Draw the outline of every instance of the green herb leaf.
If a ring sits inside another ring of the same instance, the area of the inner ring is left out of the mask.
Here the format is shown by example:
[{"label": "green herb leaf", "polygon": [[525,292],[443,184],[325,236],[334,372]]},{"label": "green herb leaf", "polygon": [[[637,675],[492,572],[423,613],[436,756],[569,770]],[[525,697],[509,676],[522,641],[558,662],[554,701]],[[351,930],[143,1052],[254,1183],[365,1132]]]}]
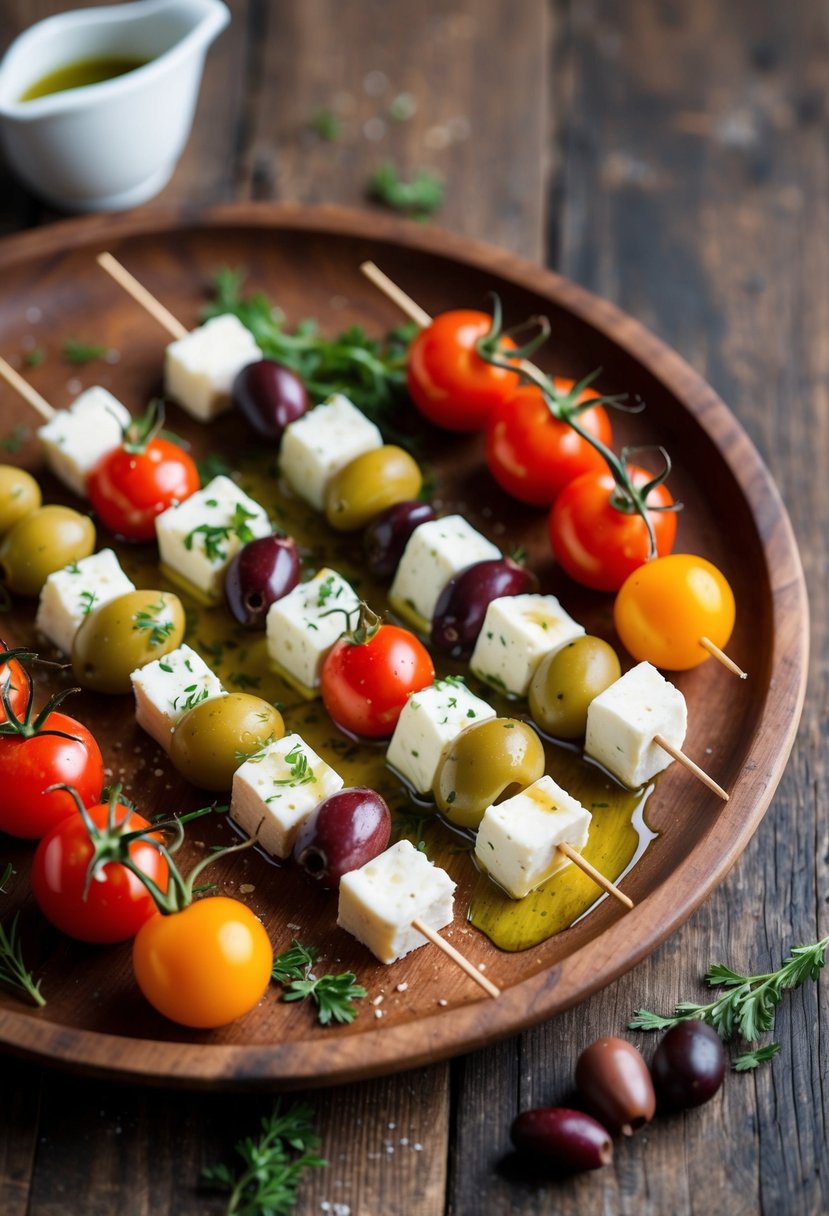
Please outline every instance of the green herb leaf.
[{"label": "green herb leaf", "polygon": [[35,347],[25,353],[23,360],[24,364],[27,368],[33,368],[39,366],[45,358],[46,352],[44,348],[40,347]]},{"label": "green herb leaf", "polygon": [[24,424],[18,423],[12,429],[0,442],[0,450],[10,454],[14,454],[20,451],[28,442],[31,436],[31,428]]},{"label": "green herb leaf", "polygon": [[297,939],[293,939],[290,949],[276,957],[273,964],[272,977],[275,981],[283,985],[295,980],[304,979],[317,956],[319,950],[315,947],[304,947]]},{"label": "green herb leaf", "polygon": [[287,988],[282,998],[285,1002],[301,1001],[310,997],[316,1003],[319,1023],[325,1026],[334,1022],[345,1024],[352,1022],[359,1012],[353,1002],[366,996],[368,991],[356,982],[356,975],[352,972],[316,977],[311,974],[311,968],[318,954],[317,948],[304,946],[293,938],[291,948],[274,961],[272,977]]},{"label": "green herb leaf", "polygon": [[133,625],[136,630],[149,630],[149,645],[153,647],[160,646],[168,639],[176,626],[172,620],[163,621],[160,614],[167,608],[163,594],[157,603],[151,604],[148,609],[140,610],[133,615]]},{"label": "green herb leaf", "polygon": [[108,346],[102,345],[88,344],[69,337],[62,345],[61,352],[63,359],[67,362],[74,365],[81,365],[88,362],[104,358],[108,351]]},{"label": "green herb leaf", "polygon": [[741,1072],[753,1070],[761,1064],[771,1060],[780,1050],[780,1043],[771,1043],[764,1046],[739,1055],[732,1060],[732,1071]]},{"label": "green herb leaf", "polygon": [[[36,1006],[43,1007],[46,1002],[40,990],[40,981],[35,981],[32,974],[24,963],[18,932],[19,913],[14,915],[8,928],[0,923],[0,982],[26,993]],[[0,879],[0,892],[5,893],[5,887],[14,872],[13,866],[8,862]]]},{"label": "green herb leaf", "polygon": [[372,175],[369,185],[369,193],[372,198],[395,210],[414,215],[424,217],[436,211],[443,202],[444,188],[441,179],[434,174],[424,170],[418,170],[409,182],[403,180],[393,162],[385,161]]},{"label": "green herb leaf", "polygon": [[341,136],[342,126],[340,119],[332,110],[325,108],[320,108],[311,115],[309,126],[320,138],[327,142],[337,142]]},{"label": "green herb leaf", "polygon": [[249,510],[240,502],[235,505],[233,516],[227,525],[199,525],[186,535],[184,541],[186,549],[192,550],[196,536],[201,536],[205,554],[210,561],[224,560],[227,555],[224,545],[231,536],[235,536],[243,543],[247,543],[256,538],[247,521],[256,517],[256,512]]}]

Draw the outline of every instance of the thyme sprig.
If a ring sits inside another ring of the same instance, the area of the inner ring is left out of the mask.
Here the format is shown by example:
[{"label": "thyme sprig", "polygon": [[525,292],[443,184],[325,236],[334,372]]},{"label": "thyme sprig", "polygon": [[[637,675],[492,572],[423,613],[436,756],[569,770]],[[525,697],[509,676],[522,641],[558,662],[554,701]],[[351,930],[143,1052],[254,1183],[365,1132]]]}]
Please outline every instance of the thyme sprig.
[{"label": "thyme sprig", "polygon": [[[19,912],[12,919],[8,929],[0,922],[0,982],[26,993],[36,1006],[43,1007],[47,1002],[40,991],[40,981],[35,981],[31,972],[26,966],[22,954],[22,950],[18,932],[19,922]],[[12,864],[8,862],[0,879],[0,892],[5,893],[6,884],[14,872]]]},{"label": "thyme sprig", "polygon": [[311,997],[317,1007],[318,1021],[325,1026],[334,1022],[345,1024],[352,1022],[359,1012],[353,1002],[365,997],[368,991],[356,982],[356,975],[352,972],[345,972],[338,975],[329,974],[317,977],[313,975],[312,968],[319,952],[316,947],[305,947],[297,939],[293,939],[290,949],[277,957],[273,963],[272,978],[287,988],[281,999],[287,1003]]}]

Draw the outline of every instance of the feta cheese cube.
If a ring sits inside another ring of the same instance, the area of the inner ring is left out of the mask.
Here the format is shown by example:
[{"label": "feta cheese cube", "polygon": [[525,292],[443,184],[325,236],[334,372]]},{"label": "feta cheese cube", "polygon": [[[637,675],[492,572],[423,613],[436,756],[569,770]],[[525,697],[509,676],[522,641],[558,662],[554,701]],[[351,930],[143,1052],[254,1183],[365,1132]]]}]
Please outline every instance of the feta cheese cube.
[{"label": "feta cheese cube", "polygon": [[80,394],[68,409],[59,411],[37,431],[46,461],[53,474],[78,495],[85,497],[87,476],[104,456],[120,446],[124,429],[131,421],[131,417],[124,405],[102,386],[93,386]]},{"label": "feta cheese cube", "polygon": [[496,546],[476,530],[461,515],[451,515],[419,525],[411,535],[402,556],[389,592],[389,602],[394,611],[411,622],[422,632],[428,632],[440,593],[455,574],[480,561],[500,558],[501,554]]},{"label": "feta cheese cube", "polygon": [[283,435],[279,459],[280,471],[294,492],[318,510],[324,510],[326,485],[336,473],[358,456],[382,446],[382,436],[379,430],[345,395],[337,393],[288,425]]},{"label": "feta cheese cube", "polygon": [[84,619],[90,612],[117,597],[135,590],[134,585],[121,568],[116,555],[111,549],[105,549],[79,560],[49,575],[41,591],[35,624],[37,629],[65,654],[71,654],[74,637]]},{"label": "feta cheese cube", "polygon": [[455,884],[447,873],[433,864],[407,840],[402,840],[358,869],[343,875],[340,884],[337,923],[368,948],[382,963],[390,964],[428,941],[411,925],[415,918],[436,932],[452,922]]},{"label": "feta cheese cube", "polygon": [[232,819],[251,837],[256,835],[258,844],[272,856],[283,858],[290,856],[300,827],[322,801],[343,787],[343,779],[297,734],[291,734],[271,743],[241,765],[234,774],[229,812]]},{"label": "feta cheese cube", "polygon": [[322,665],[327,654],[348,626],[350,614],[359,608],[359,598],[348,582],[334,570],[324,567],[308,582],[302,583],[270,606],[266,621],[268,653],[272,663],[288,682],[305,696],[312,697],[319,685]]},{"label": "feta cheese cube", "polygon": [[468,690],[459,680],[437,680],[433,685],[409,696],[400,715],[387,751],[387,762],[420,794],[429,794],[444,749],[467,727],[495,716],[495,710]]},{"label": "feta cheese cube", "polygon": [[219,475],[201,490],[157,516],[155,523],[161,561],[170,577],[213,602],[221,598],[225,572],[232,559],[243,544],[255,538],[269,535],[272,530],[266,511],[226,476]]},{"label": "feta cheese cube", "polygon": [[262,353],[251,333],[234,314],[224,314],[210,319],[198,328],[173,342],[166,348],[164,372],[165,393],[196,419],[206,422],[230,407],[233,379],[243,367],[262,358]]},{"label": "feta cheese cube", "polygon": [[604,690],[588,707],[585,743],[585,753],[595,759],[629,788],[638,788],[671,763],[671,756],[654,742],[654,737],[659,734],[675,747],[681,749],[685,736],[687,724],[686,704],[682,693],[648,662],[641,662]]},{"label": "feta cheese cube", "polygon": [[526,697],[532,677],[543,656],[585,632],[584,628],[569,616],[554,595],[525,594],[495,598],[488,606],[483,625],[470,659],[470,668],[480,679],[513,696]]},{"label": "feta cheese cube", "polygon": [[521,792],[485,811],[476,838],[475,855],[484,870],[514,899],[520,899],[572,862],[557,848],[563,842],[580,851],[587,844],[591,813],[546,774]]},{"label": "feta cheese cube", "polygon": [[201,702],[224,694],[224,690],[218,678],[199,655],[187,645],[183,645],[130,674],[136,705],[136,722],[165,749],[169,750],[173,728],[188,710]]}]

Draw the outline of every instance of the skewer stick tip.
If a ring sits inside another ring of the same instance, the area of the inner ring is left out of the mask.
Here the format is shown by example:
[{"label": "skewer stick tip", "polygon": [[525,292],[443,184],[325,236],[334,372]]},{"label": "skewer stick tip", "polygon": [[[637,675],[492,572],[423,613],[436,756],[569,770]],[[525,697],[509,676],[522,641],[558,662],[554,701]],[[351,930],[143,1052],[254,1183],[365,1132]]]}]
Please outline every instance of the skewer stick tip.
[{"label": "skewer stick tip", "polygon": [[368,260],[361,264],[360,268],[363,274],[413,321],[422,329],[428,327],[432,320],[431,316],[423,309],[372,261]]},{"label": "skewer stick tip", "polygon": [[616,899],[629,910],[635,906],[633,901],[590,863],[586,861],[580,853],[567,843],[561,843],[556,847],[563,854],[607,893]]},{"label": "skewer stick tip", "polygon": [[698,765],[692,760],[680,749],[670,744],[663,736],[656,734],[653,741],[674,759],[682,765],[713,792],[724,801],[729,801],[729,794],[717,783]]},{"label": "skewer stick tip", "polygon": [[416,918],[411,923],[413,928],[436,946],[455,963],[491,997],[496,998],[500,996],[500,989],[485,976],[463,955],[454,947],[433,930]]},{"label": "skewer stick tip", "polygon": [[730,671],[741,679],[745,680],[748,673],[742,669],[719,647],[704,635],[699,638],[699,644],[714,658]]},{"label": "skewer stick tip", "polygon": [[54,417],[57,412],[6,360],[0,357],[0,375],[41,417],[47,421]]},{"label": "skewer stick tip", "polygon": [[103,269],[176,340],[185,337],[189,330],[158,300],[108,251],[102,251],[96,257],[97,264]]}]

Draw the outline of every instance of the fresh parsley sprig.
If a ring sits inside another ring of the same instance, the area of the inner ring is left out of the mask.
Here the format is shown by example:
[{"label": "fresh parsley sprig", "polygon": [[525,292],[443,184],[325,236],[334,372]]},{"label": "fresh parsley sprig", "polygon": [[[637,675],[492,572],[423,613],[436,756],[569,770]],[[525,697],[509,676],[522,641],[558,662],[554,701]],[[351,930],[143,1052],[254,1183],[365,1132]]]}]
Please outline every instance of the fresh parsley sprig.
[{"label": "fresh parsley sprig", "polygon": [[349,1024],[358,1015],[353,1001],[366,997],[368,991],[356,982],[356,976],[352,971],[336,975],[313,976],[311,969],[318,954],[317,947],[305,947],[297,939],[293,939],[290,949],[277,957],[273,963],[272,978],[287,988],[282,998],[286,1003],[312,997],[317,1007],[319,1023],[325,1026],[332,1023]]},{"label": "fresh parsley sprig", "polygon": [[[18,934],[19,914],[15,914],[8,928],[0,923],[0,982],[26,993],[37,1006],[42,1007],[47,1003],[40,990],[40,981],[35,981],[32,974],[23,961],[21,945]],[[5,887],[14,872],[12,864],[8,862],[0,878],[0,892],[5,893]]]},{"label": "fresh parsley sprig", "polygon": [[[727,989],[715,1000],[706,1004],[684,1001],[677,1003],[673,1016],[663,1016],[644,1009],[638,1009],[628,1027],[647,1031],[668,1029],[685,1020],[696,1019],[711,1025],[725,1042],[738,1037],[749,1043],[755,1043],[761,1035],[773,1029],[776,1011],[785,991],[799,987],[808,980],[817,981],[824,966],[829,939],[828,935],[814,944],[795,946],[777,971],[750,976],[741,974],[722,964],[716,964],[709,968],[704,980],[711,986]],[[779,1044],[772,1043],[743,1054],[733,1061],[734,1070],[745,1071],[771,1059],[779,1049]]]},{"label": "fresh parsley sprig", "polygon": [[236,1144],[235,1151],[241,1159],[244,1169],[235,1169],[223,1163],[207,1167],[202,1171],[201,1180],[205,1187],[229,1193],[227,1216],[284,1216],[296,1206],[300,1182],[306,1168],[322,1168],[328,1163],[316,1153],[320,1139],[312,1131],[312,1108],[306,1104],[295,1104],[283,1112],[278,1100],[272,1113],[261,1120],[261,1135],[257,1140],[247,1137]]},{"label": "fresh parsley sprig", "polygon": [[369,183],[369,195],[375,200],[395,210],[423,219],[440,208],[444,198],[444,186],[442,180],[435,174],[423,169],[417,171],[409,181],[402,179],[393,161],[385,161],[374,172]]}]

